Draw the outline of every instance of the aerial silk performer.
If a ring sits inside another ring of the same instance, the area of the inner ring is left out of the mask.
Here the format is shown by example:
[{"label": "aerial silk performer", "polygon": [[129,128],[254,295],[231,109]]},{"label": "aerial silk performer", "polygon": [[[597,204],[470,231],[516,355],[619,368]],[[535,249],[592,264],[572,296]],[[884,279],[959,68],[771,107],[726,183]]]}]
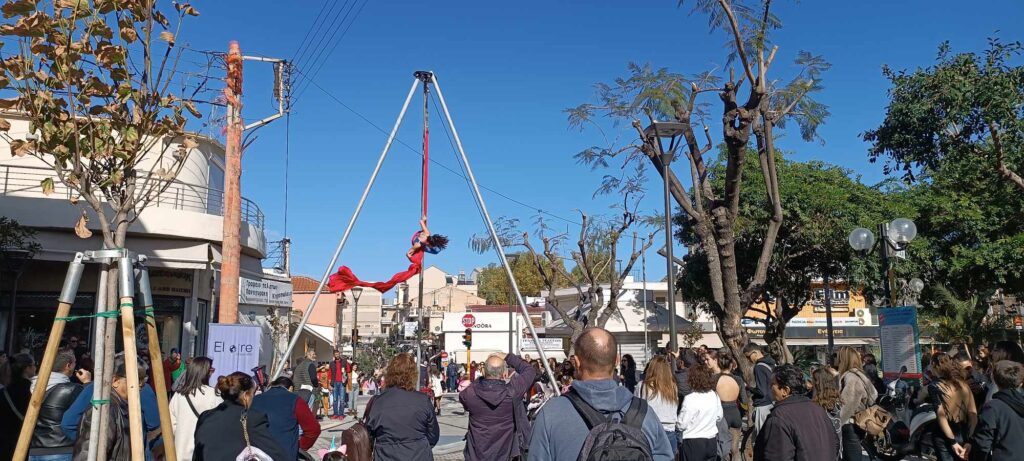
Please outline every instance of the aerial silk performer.
[{"label": "aerial silk performer", "polygon": [[372,288],[382,293],[390,290],[396,285],[405,281],[418,274],[422,269],[424,253],[437,254],[447,246],[448,240],[447,236],[431,234],[427,226],[427,219],[425,215],[420,221],[421,229],[414,234],[411,241],[412,245],[405,255],[411,263],[407,270],[394,274],[388,281],[380,282],[369,282],[360,280],[347,266],[340,267],[337,273],[330,276],[328,283],[328,289],[331,293],[346,291],[356,286]]}]

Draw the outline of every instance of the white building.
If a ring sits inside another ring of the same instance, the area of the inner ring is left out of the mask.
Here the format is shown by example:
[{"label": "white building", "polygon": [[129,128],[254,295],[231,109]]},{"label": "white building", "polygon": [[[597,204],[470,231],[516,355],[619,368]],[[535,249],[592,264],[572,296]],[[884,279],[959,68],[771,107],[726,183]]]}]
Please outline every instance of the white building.
[{"label": "white building", "polygon": [[[506,307],[506,312],[494,312],[501,309],[483,309],[489,312],[444,313],[442,322],[443,348],[459,363],[466,363],[471,360],[479,362],[496,352],[509,353],[509,339],[511,334],[513,352],[523,355],[529,355],[533,358],[541,357],[536,344],[530,337],[518,311],[512,317],[511,330],[506,305],[501,307]],[[558,338],[541,339],[540,345],[548,356],[561,360],[565,358],[564,340]],[[533,308],[530,312],[535,324],[542,323],[547,314],[543,309]],[[468,352],[462,341],[467,329],[471,331],[472,346]],[[500,307],[498,306],[479,306],[483,307]]]},{"label": "white building", "polygon": [[[627,275],[618,298],[619,311],[603,326],[617,337],[621,354],[632,354],[638,363],[645,363],[647,357],[659,347],[665,347],[669,341],[669,313],[667,307],[667,282],[638,281]],[[721,348],[722,343],[711,316],[686,303],[676,301],[677,342],[683,345],[683,331],[689,330],[694,323],[705,332],[695,345],[705,345],[710,348]],[[583,316],[590,308],[590,303],[579,305],[579,294],[575,288],[564,288],[555,291],[560,306],[571,306],[569,314]],[[571,332],[558,313],[551,307],[553,321],[544,327],[546,337],[569,337]],[[609,285],[602,285],[599,295],[600,304],[604,306],[611,295]]]},{"label": "white building", "polygon": [[[186,357],[204,353],[206,325],[217,318],[216,295],[221,256],[224,167],[224,147],[216,140],[197,136],[198,146],[190,150],[184,168],[166,191],[153,201],[130,227],[126,245],[129,250],[148,256],[155,311],[162,352],[178,347]],[[0,155],[0,214],[36,231],[41,250],[16,273],[0,273],[0,349],[40,351],[48,335],[68,264],[77,252],[101,249],[102,243],[98,219],[84,200],[73,203],[74,193],[58,181],[49,166],[33,156],[16,157]],[[265,274],[260,264],[267,252],[263,213],[255,203],[243,197],[241,215],[241,269],[243,294],[247,281],[258,287],[268,280],[273,286],[273,296],[270,291],[240,295],[239,318],[256,322],[274,308],[286,317],[291,304],[289,278]],[[97,265],[87,264],[71,315],[89,314],[94,311],[98,274]],[[67,322],[64,338],[76,337],[95,345],[94,328],[89,320]],[[28,133],[28,120],[7,112],[4,117],[13,124],[8,134],[14,139],[24,139]],[[72,228],[85,210],[93,236],[84,240],[75,235]],[[52,193],[45,195],[40,182],[51,177],[56,184]],[[11,152],[8,143],[0,140],[0,152]],[[155,153],[144,158],[143,167],[151,166]],[[180,138],[166,140],[172,145],[182,142]]]}]

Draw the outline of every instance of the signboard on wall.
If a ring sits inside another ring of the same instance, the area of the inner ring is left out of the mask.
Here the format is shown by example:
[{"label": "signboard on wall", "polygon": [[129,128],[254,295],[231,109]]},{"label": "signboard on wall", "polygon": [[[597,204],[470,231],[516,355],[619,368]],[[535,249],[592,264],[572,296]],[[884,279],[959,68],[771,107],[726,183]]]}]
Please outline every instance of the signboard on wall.
[{"label": "signboard on wall", "polygon": [[404,322],[404,336],[407,338],[411,338],[416,336],[417,326],[417,322],[414,321],[410,322]]},{"label": "signboard on wall", "polygon": [[261,342],[262,330],[259,326],[230,324],[219,324],[213,323],[209,325],[206,355],[212,359],[219,375],[227,375],[237,370],[252,375],[252,369],[260,364]]},{"label": "signboard on wall", "polygon": [[151,290],[151,294],[156,295],[187,297],[191,297],[193,285],[193,275],[191,271],[154,269],[149,270]]},{"label": "signboard on wall", "polygon": [[292,286],[290,283],[264,279],[253,279],[240,277],[239,304],[245,304],[284,307],[292,307]]},{"label": "signboard on wall", "polygon": [[[562,350],[562,338],[538,338],[539,343],[543,350]],[[520,340],[520,350],[538,350],[537,345],[532,338],[525,337]]]},{"label": "signboard on wall", "polygon": [[920,334],[917,321],[917,310],[912,307],[896,307],[896,308],[879,309],[880,342],[882,353],[882,367],[884,378],[893,379],[899,374],[901,367],[907,367],[903,377],[914,379],[918,379],[922,377],[920,357]]}]

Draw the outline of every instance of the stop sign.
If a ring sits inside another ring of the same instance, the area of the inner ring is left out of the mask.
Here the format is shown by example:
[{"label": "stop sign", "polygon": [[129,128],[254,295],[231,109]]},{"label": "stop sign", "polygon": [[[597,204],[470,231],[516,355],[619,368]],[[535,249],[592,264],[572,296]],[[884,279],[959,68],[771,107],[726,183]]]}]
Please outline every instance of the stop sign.
[{"label": "stop sign", "polygon": [[449,355],[446,351],[443,351],[440,356],[442,359],[443,360],[444,360],[448,359]]},{"label": "stop sign", "polygon": [[475,317],[471,314],[467,314],[463,316],[462,321],[463,326],[467,328],[470,328],[475,325],[476,321]]}]

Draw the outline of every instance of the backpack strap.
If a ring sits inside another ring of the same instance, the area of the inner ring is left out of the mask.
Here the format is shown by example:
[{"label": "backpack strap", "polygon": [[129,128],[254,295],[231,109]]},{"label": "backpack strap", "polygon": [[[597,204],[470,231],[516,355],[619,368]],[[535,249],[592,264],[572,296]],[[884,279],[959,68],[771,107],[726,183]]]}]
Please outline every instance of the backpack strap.
[{"label": "backpack strap", "polygon": [[573,406],[584,421],[587,426],[588,431],[601,424],[607,422],[607,417],[585,402],[573,388],[563,395],[567,397]]},{"label": "backpack strap", "polygon": [[648,411],[648,405],[646,400],[634,397],[633,397],[622,421],[625,424],[637,428],[642,428],[643,422]]}]

